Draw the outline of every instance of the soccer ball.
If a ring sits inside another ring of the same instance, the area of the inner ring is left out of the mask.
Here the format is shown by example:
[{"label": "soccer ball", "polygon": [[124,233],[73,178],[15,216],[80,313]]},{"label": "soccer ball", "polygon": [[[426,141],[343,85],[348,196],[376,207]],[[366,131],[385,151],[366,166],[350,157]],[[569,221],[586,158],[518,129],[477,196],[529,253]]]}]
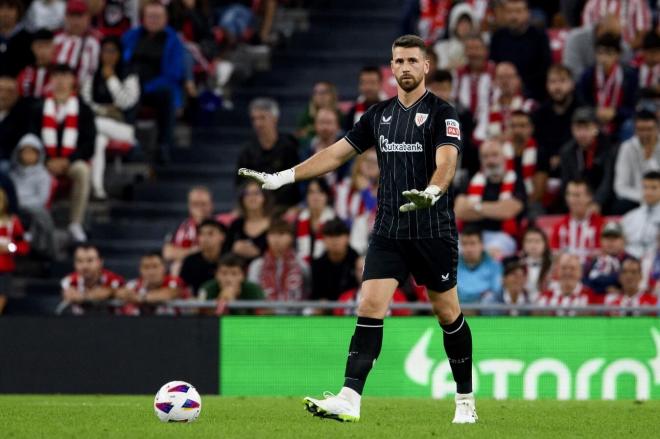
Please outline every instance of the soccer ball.
[{"label": "soccer ball", "polygon": [[154,406],[155,412],[158,418],[163,422],[191,422],[197,419],[201,410],[201,397],[195,388],[189,383],[182,381],[171,381],[162,386],[155,397]]}]

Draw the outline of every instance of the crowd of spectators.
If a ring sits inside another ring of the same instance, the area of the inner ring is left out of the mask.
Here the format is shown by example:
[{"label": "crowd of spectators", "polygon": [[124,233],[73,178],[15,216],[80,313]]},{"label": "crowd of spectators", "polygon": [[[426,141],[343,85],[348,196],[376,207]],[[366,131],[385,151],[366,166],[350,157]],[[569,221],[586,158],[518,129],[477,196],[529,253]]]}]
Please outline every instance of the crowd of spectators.
[{"label": "crowd of spectators", "polygon": [[[460,232],[458,291],[462,304],[537,304],[541,314],[575,315],[555,308],[593,304],[657,307],[660,290],[660,28],[657,1],[598,0],[550,2],[518,0],[406,0],[400,30],[421,35],[427,41],[431,65],[426,87],[455,106],[462,124],[463,151],[455,182],[455,213]],[[27,10],[19,0],[0,0],[0,170],[12,170],[3,186],[16,182],[18,216],[7,216],[6,233],[18,237],[23,233],[19,217],[29,221],[34,250],[52,252],[48,203],[66,176],[71,194],[70,234],[77,241],[86,241],[81,219],[89,196],[105,198],[103,183],[104,151],[111,142],[135,143],[134,120],[147,109],[158,124],[158,161],[170,161],[174,121],[187,100],[196,96],[200,69],[208,72],[238,40],[268,41],[275,2],[261,2],[260,27],[238,18],[251,11],[241,2],[216,2],[213,27],[208,21],[207,5],[197,1],[142,2],[141,19],[123,1],[106,1],[100,11],[82,0],[34,0]],[[270,192],[237,177],[237,205],[231,212],[215,212],[211,190],[194,186],[188,194],[189,218],[184,219],[159,252],[145,252],[139,265],[140,278],[128,282],[103,268],[102,256],[91,243],[77,247],[74,272],[62,281],[63,304],[76,313],[107,311],[107,298],[118,299],[111,311],[127,315],[190,312],[167,305],[168,300],[197,298],[217,301],[216,314],[239,312],[226,305],[233,300],[348,301],[359,300],[361,271],[376,210],[379,176],[376,154],[373,148],[328,175]],[[253,134],[240,153],[236,166],[272,173],[289,168],[342,137],[371,105],[387,98],[386,66],[366,65],[359,72],[357,95],[342,101],[334,84],[319,78],[292,134],[281,130],[279,104],[271,97],[254,98],[248,108]],[[424,302],[427,291],[410,277],[396,292],[394,302]],[[20,251],[0,243],[0,257]],[[105,10],[111,7],[123,11],[122,20]],[[301,312],[315,314],[326,312],[312,307]],[[10,207],[12,193],[0,198]],[[48,186],[49,198],[37,197]],[[411,311],[395,310],[394,315],[408,315]],[[353,310],[335,310],[338,316]]]}]

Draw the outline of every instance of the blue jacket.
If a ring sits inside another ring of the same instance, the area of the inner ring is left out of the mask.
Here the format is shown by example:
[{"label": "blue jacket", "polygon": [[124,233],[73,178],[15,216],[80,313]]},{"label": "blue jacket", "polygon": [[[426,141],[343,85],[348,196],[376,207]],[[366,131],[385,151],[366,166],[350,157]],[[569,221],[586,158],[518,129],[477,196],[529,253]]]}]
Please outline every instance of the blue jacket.
[{"label": "blue jacket", "polygon": [[[180,108],[183,103],[183,96],[182,83],[184,76],[184,47],[179,37],[174,29],[168,26],[165,30],[166,38],[161,65],[161,75],[142,85],[142,93],[148,93],[153,92],[161,88],[168,88],[172,90],[175,107]],[[124,50],[123,57],[125,62],[130,64],[138,42],[145,32],[144,27],[140,26],[125,33],[122,39]]]},{"label": "blue jacket", "polygon": [[499,296],[502,286],[502,267],[500,263],[494,260],[485,252],[484,252],[480,263],[475,267],[469,267],[465,262],[462,255],[459,256],[457,277],[459,298],[462,303],[476,303],[480,302],[484,293],[489,292]]}]

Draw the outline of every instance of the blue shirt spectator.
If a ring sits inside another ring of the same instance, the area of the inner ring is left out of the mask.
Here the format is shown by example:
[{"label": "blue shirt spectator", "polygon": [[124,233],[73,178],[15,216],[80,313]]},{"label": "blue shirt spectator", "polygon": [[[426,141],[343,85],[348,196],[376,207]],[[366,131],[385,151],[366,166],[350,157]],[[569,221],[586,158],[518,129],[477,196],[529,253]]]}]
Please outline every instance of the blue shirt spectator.
[{"label": "blue shirt spectator", "polygon": [[480,231],[472,227],[466,227],[460,237],[461,251],[458,263],[458,292],[461,303],[478,303],[483,299],[494,295],[499,296],[501,292],[502,280],[502,268],[501,264],[492,258],[484,249]]}]

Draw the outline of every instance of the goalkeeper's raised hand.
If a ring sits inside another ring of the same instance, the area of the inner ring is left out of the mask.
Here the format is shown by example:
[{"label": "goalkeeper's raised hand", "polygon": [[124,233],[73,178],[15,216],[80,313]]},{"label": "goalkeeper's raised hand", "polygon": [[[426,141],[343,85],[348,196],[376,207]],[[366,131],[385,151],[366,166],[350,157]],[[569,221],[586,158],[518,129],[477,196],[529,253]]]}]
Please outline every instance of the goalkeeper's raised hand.
[{"label": "goalkeeper's raised hand", "polygon": [[444,193],[438,186],[430,185],[423,191],[418,191],[416,188],[408,191],[403,191],[402,195],[407,198],[410,202],[400,206],[400,212],[408,212],[420,209],[428,208],[432,206],[441,198]]},{"label": "goalkeeper's raised hand", "polygon": [[272,174],[252,170],[245,168],[240,168],[238,171],[238,175],[252,179],[259,183],[263,189],[271,190],[275,190],[287,184],[295,182],[294,170],[290,169]]}]

